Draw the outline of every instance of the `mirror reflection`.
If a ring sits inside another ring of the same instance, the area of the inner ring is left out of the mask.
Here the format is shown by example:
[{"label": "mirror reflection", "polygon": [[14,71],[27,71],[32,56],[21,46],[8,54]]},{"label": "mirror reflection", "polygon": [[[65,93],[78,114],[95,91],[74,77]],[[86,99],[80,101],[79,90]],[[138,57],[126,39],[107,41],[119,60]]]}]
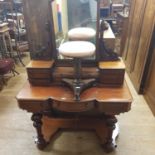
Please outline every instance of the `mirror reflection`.
[{"label": "mirror reflection", "polygon": [[[54,25],[55,37],[56,48],[58,49],[61,44],[70,40],[88,40],[93,43],[96,44],[96,32],[97,26],[96,28],[97,22],[97,1],[95,0],[55,0],[51,3],[52,7],[53,21]],[[65,58],[61,55],[59,54],[57,55],[58,59],[61,59]],[[96,56],[93,56],[93,60],[95,57]]]},{"label": "mirror reflection", "polygon": [[[131,29],[127,26],[129,26],[128,21],[129,23],[129,16],[131,1],[133,0],[101,0],[100,3],[100,11],[99,9],[100,15],[100,20],[104,20],[106,24],[104,26],[104,32],[103,30],[101,35],[103,36],[99,37],[102,39],[103,37],[104,44],[103,42],[101,53],[104,60],[108,60],[111,59],[111,54],[112,56],[112,60],[115,60],[115,52],[118,56],[122,56],[123,55],[123,51],[125,51],[125,43],[127,38],[128,30]],[[101,26],[100,24],[100,28],[103,29],[103,25]],[[107,55],[107,59],[106,58]]]}]

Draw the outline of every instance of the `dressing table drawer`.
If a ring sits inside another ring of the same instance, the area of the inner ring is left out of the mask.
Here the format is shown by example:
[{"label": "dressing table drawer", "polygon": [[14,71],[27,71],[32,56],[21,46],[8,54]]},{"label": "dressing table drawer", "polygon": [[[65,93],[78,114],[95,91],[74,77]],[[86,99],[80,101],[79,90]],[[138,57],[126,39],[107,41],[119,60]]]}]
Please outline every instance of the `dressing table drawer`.
[{"label": "dressing table drawer", "polygon": [[33,68],[35,69],[27,69],[28,78],[30,79],[31,78],[41,78],[39,79],[46,78],[51,78],[51,69],[37,69]]},{"label": "dressing table drawer", "polygon": [[122,85],[124,81],[124,78],[125,70],[102,70],[100,74],[99,80],[101,83],[107,85],[105,84],[112,85]]},{"label": "dressing table drawer", "polygon": [[44,86],[46,86],[50,84],[52,80],[52,72],[54,64],[54,61],[47,61],[37,60],[34,60],[30,61],[30,62],[26,68],[27,69],[27,73],[29,82],[33,85]]},{"label": "dressing table drawer", "polygon": [[53,108],[59,111],[66,112],[87,112],[95,109],[95,105],[93,101],[85,102],[79,102],[81,103],[77,102],[72,102],[70,103],[58,101],[54,101],[53,104]]},{"label": "dressing table drawer", "polygon": [[122,85],[124,81],[125,69],[125,65],[121,58],[119,59],[121,60],[116,61],[100,62],[99,63],[99,70],[100,68],[99,77],[99,82],[102,84],[107,85],[118,86]]}]

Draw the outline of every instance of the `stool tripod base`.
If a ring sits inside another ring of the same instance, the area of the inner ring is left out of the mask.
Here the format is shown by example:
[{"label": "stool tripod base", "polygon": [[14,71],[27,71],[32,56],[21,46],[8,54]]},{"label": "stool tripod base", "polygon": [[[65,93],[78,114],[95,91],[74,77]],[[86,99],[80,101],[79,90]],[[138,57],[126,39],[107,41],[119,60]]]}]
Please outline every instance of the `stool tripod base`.
[{"label": "stool tripod base", "polygon": [[63,83],[64,82],[73,90],[74,94],[74,100],[76,101],[80,101],[80,95],[82,92],[83,91],[88,88],[94,85],[95,83],[95,79],[87,79],[83,80],[71,79],[63,79]]}]

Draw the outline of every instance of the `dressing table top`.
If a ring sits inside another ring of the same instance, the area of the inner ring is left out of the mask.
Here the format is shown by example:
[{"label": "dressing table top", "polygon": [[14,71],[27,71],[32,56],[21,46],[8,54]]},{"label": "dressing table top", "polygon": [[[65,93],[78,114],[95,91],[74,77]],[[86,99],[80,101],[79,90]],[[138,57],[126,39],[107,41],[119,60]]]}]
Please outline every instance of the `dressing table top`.
[{"label": "dressing table top", "polygon": [[[50,98],[54,100],[66,102],[75,102],[73,93],[68,87],[56,86],[33,86],[26,82],[26,83],[22,89],[18,94],[16,98],[17,98],[18,101],[23,100],[37,100],[42,101],[46,100]],[[103,102],[118,103],[123,102],[128,103],[132,102],[132,97],[129,90],[129,89],[125,81],[122,87],[93,87],[89,89],[87,89],[81,94],[81,98],[80,102],[91,101],[95,100],[99,102]]]}]

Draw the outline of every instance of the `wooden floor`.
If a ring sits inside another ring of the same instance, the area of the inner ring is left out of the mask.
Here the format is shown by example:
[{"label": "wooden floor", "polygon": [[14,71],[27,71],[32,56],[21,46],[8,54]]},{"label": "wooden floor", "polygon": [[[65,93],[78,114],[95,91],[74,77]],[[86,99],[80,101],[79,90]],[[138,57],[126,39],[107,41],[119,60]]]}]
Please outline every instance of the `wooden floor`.
[{"label": "wooden floor", "polygon": [[[26,81],[27,77],[25,69],[22,65],[18,64],[17,69],[21,74],[9,79],[7,84],[0,93],[0,151],[0,155],[104,155],[103,149],[99,144],[99,140],[93,132],[67,132],[67,131],[60,133],[56,140],[51,144],[48,147],[45,151],[39,151],[35,146],[33,139],[35,135],[35,131],[30,120],[31,114],[28,113],[19,109],[15,97],[16,95]],[[126,75],[127,81],[130,87],[134,100],[131,111],[127,113],[122,114],[118,117],[120,128],[120,134],[117,140],[118,147],[115,152],[108,154],[111,155],[155,155],[155,119],[143,98],[143,96],[137,95],[130,81]],[[25,57],[24,61],[26,64],[29,60]]]}]

